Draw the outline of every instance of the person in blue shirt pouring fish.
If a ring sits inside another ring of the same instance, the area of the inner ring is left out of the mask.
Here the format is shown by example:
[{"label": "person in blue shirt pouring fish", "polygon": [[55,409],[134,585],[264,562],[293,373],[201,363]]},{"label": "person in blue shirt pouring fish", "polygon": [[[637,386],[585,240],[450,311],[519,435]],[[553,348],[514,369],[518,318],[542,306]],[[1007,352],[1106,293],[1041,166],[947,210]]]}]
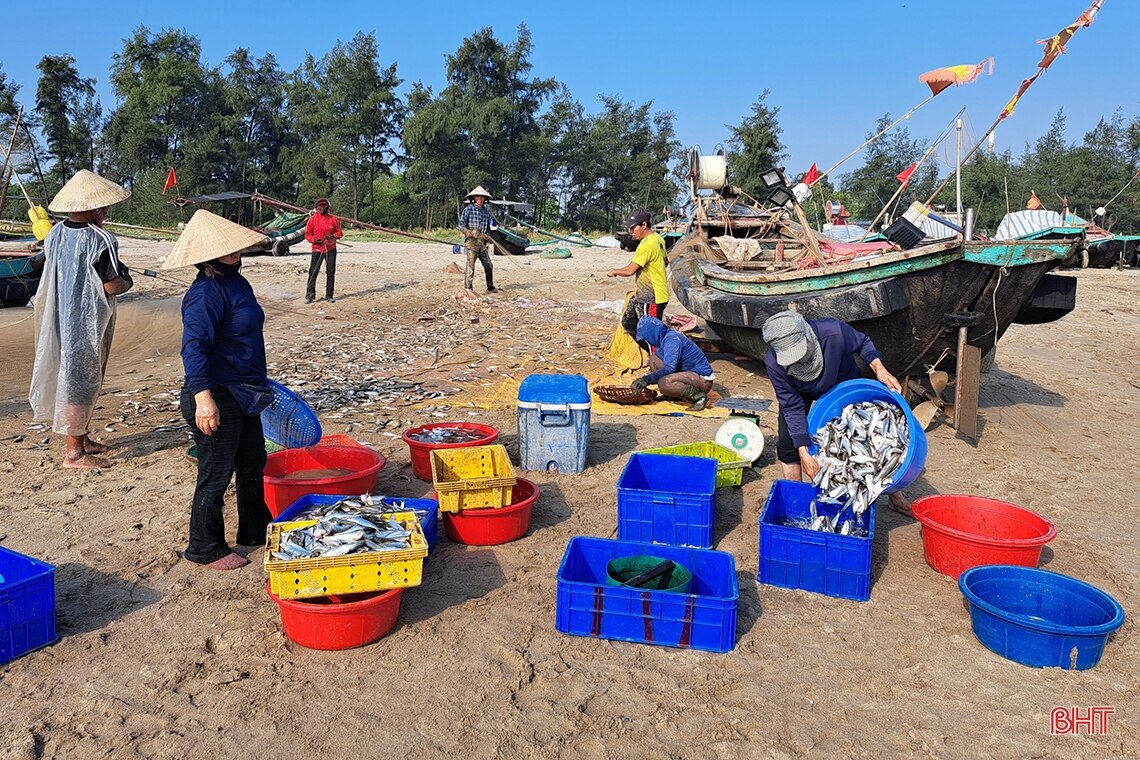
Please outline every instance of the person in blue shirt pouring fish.
[{"label": "person in blue shirt pouring fish", "polygon": [[[795,311],[782,311],[768,318],[763,324],[762,335],[769,348],[765,358],[765,366],[779,404],[777,453],[784,479],[798,482],[805,474],[810,481],[820,469],[819,461],[809,452],[812,442],[807,423],[807,412],[813,402],[838,384],[862,376],[853,356],[858,354],[880,382],[893,392],[901,393],[901,383],[884,365],[881,354],[870,339],[844,322],[834,319],[807,320]],[[906,500],[901,492],[889,493],[891,509],[906,512]]]}]

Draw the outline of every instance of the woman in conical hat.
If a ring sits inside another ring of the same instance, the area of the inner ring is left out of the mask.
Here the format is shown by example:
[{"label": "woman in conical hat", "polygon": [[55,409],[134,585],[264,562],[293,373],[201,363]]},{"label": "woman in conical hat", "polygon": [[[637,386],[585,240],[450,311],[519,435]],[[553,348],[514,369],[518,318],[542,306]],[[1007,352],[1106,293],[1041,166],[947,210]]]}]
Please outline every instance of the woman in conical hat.
[{"label": "woman in conical hat", "polygon": [[110,462],[99,456],[109,448],[90,439],[89,428],[94,403],[101,390],[115,326],[116,296],[124,293],[134,284],[126,267],[119,260],[116,237],[102,228],[108,207],[130,197],[130,193],[116,184],[85,169],[76,173],[48,205],[51,211],[69,216],[66,220],[53,226],[44,241],[45,263],[35,302],[36,328],[36,355],[28,399],[37,419],[51,419],[53,431],[68,436],[63,467],[76,468],[108,467]]},{"label": "woman in conical hat", "polygon": [[232,570],[249,563],[245,558],[232,551],[226,540],[222,497],[236,473],[237,544],[250,546],[262,544],[271,516],[264,499],[263,477],[266,455],[260,414],[273,399],[268,383],[263,332],[264,314],[248,281],[240,272],[242,250],[265,244],[265,236],[209,212],[198,209],[185,228],[162,266],[165,270],[194,265],[199,272],[182,300],[183,333],[181,354],[185,372],[185,384],[180,393],[180,412],[191,428],[196,445],[198,476],[192,503],[186,559],[218,570]]}]

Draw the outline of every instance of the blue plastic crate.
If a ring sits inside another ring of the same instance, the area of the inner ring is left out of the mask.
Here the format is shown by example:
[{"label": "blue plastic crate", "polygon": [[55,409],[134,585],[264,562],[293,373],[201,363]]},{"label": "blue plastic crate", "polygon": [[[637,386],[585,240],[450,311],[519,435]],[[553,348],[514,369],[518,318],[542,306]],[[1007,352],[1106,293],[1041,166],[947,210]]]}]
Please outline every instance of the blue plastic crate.
[{"label": "blue plastic crate", "polygon": [[[762,583],[787,588],[799,589],[863,602],[870,598],[871,555],[875,526],[874,507],[866,512],[868,536],[864,537],[846,536],[785,525],[790,520],[810,520],[810,504],[817,494],[812,484],[777,479],[773,484],[760,516],[759,573],[758,580]],[[817,513],[831,517],[839,511],[839,505],[817,504]]]},{"label": "blue plastic crate", "polygon": [[[565,634],[719,652],[730,652],[735,647],[738,589],[734,558],[728,553],[588,537],[573,537],[568,544],[557,575],[556,629]],[[666,591],[650,591],[606,584],[606,566],[614,558],[648,555],[672,560],[693,573],[689,594]]]},{"label": "blue plastic crate", "polygon": [[[383,501],[387,504],[402,503],[408,510],[417,512],[420,524],[423,529],[429,552],[434,552],[438,539],[438,522],[439,506],[437,500],[394,497],[384,497]],[[300,515],[315,506],[328,505],[349,497],[338,495],[310,494],[300,498],[272,521],[280,523],[298,519]]]},{"label": "blue plastic crate", "polygon": [[586,468],[589,442],[591,402],[587,380],[581,375],[533,374],[526,377],[520,385],[518,396],[518,436],[521,467],[526,471],[553,470],[563,473],[578,473]]},{"label": "blue plastic crate", "polygon": [[55,623],[54,566],[0,547],[0,664],[6,663],[32,651],[54,643],[57,639]]},{"label": "blue plastic crate", "polygon": [[717,459],[636,452],[630,456],[617,484],[618,520],[618,539],[625,541],[636,541],[706,549],[712,547],[712,531],[715,520],[713,505],[718,467]]}]

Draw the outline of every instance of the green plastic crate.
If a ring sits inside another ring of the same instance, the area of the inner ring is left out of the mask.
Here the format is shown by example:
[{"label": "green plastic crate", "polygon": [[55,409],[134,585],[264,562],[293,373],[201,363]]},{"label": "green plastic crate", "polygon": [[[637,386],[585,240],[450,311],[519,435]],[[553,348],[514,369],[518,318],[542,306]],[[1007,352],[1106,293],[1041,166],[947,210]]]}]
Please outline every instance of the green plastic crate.
[{"label": "green plastic crate", "polygon": [[742,458],[735,452],[713,441],[704,441],[696,443],[685,444],[642,450],[645,453],[712,458],[718,461],[717,477],[715,483],[716,488],[736,486],[740,486],[742,482],[743,471],[751,463],[746,459]]}]

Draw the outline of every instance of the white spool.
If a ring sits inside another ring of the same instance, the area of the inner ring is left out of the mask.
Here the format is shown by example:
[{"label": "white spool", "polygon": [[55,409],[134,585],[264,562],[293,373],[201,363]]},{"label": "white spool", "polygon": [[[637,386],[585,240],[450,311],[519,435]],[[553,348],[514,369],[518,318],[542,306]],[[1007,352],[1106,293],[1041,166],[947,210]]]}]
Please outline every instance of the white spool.
[{"label": "white spool", "polygon": [[727,166],[725,156],[721,155],[713,155],[711,156],[695,156],[694,174],[696,189],[701,190],[717,190],[723,188],[727,183]]}]

